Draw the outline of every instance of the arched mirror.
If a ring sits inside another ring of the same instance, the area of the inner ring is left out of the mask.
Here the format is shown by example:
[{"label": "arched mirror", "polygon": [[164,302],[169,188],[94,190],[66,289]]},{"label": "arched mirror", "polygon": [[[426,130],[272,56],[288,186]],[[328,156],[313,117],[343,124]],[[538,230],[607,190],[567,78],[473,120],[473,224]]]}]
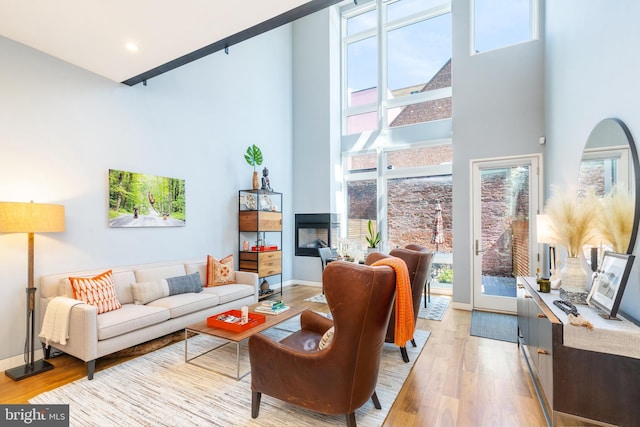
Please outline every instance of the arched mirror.
[{"label": "arched mirror", "polygon": [[631,134],[625,124],[618,119],[608,118],[599,122],[592,131],[585,145],[582,155],[577,189],[579,195],[584,195],[589,189],[593,189],[598,197],[605,199],[605,206],[616,205],[619,209],[608,209],[612,213],[610,221],[625,221],[623,231],[612,237],[618,241],[611,244],[611,249],[617,252],[630,254],[633,250],[637,235],[640,216],[640,167],[636,147]]}]

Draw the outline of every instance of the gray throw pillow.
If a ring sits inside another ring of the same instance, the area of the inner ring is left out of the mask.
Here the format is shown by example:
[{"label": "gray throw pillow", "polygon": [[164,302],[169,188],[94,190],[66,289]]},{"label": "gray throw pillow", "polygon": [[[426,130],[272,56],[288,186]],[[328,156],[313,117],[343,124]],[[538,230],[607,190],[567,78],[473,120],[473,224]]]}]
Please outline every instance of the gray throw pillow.
[{"label": "gray throw pillow", "polygon": [[169,296],[178,294],[187,293],[198,293],[202,291],[202,289],[199,272],[194,273],[189,275],[179,276],[166,279],[169,287]]}]

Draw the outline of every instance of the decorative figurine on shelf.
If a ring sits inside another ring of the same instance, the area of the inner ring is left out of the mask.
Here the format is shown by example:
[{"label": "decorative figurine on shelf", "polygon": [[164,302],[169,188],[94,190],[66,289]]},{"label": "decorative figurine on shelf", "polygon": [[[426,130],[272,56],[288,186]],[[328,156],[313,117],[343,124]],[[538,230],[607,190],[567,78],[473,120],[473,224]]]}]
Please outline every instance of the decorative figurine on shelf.
[{"label": "decorative figurine on shelf", "polygon": [[275,291],[271,289],[270,290],[270,285],[266,278],[264,278],[260,285],[259,296],[262,296],[271,294]]},{"label": "decorative figurine on shelf", "polygon": [[269,171],[265,166],[263,170],[262,185],[261,190],[269,191],[273,191],[270,185],[270,181],[268,177]]}]

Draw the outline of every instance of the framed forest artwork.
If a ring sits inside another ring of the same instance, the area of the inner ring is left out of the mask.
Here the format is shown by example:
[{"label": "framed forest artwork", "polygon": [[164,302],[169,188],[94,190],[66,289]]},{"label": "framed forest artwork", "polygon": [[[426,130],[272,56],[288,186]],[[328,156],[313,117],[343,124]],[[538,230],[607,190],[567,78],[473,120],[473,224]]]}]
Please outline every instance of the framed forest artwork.
[{"label": "framed forest artwork", "polygon": [[185,198],[185,181],[181,179],[164,177],[110,169],[109,174],[109,227],[115,228],[126,227],[165,227],[182,226],[186,225]]}]

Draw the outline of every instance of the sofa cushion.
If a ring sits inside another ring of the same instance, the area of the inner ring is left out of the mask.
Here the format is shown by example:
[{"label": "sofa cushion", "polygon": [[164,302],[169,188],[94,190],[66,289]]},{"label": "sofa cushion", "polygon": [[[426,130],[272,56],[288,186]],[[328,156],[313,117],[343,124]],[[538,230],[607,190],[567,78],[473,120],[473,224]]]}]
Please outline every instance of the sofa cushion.
[{"label": "sofa cushion", "polygon": [[185,267],[186,274],[192,274],[197,272],[200,274],[201,286],[206,288],[207,266],[207,262],[197,262],[195,263],[186,263],[184,267]]},{"label": "sofa cushion", "polygon": [[138,283],[145,282],[149,282],[154,280],[186,275],[184,264],[172,264],[174,265],[150,267],[134,270],[135,278],[134,282]]},{"label": "sofa cushion", "polygon": [[204,288],[203,293],[215,295],[219,296],[220,302],[218,303],[222,304],[240,299],[247,296],[253,296],[255,293],[254,287],[250,285],[242,284],[229,284],[225,285]]},{"label": "sofa cushion", "polygon": [[115,310],[120,309],[121,305],[117,297],[112,271],[110,270],[90,278],[82,277],[69,277],[70,282],[73,289],[74,297],[76,299],[97,307],[97,313],[100,314]]},{"label": "sofa cushion", "polygon": [[58,290],[58,295],[63,296],[65,296],[69,298],[74,298],[74,295],[73,288],[69,279],[69,277],[65,277],[60,280],[60,284]]},{"label": "sofa cushion", "polygon": [[196,272],[192,274],[168,278],[166,280],[168,284],[169,292],[169,296],[174,295],[186,293],[198,293],[202,291],[202,287],[200,281],[199,273]]},{"label": "sofa cushion", "polygon": [[121,304],[126,304],[133,303],[133,296],[131,286],[130,288],[131,283],[135,282],[135,276],[133,270],[127,270],[123,271],[113,271],[113,279],[115,286],[117,295],[119,300]]},{"label": "sofa cushion", "polygon": [[165,321],[169,319],[170,313],[166,308],[160,307],[150,307],[147,305],[125,304],[118,310],[105,313],[97,316],[98,340],[103,340],[118,336],[136,330],[157,324]]},{"label": "sofa cushion", "polygon": [[152,301],[169,296],[169,286],[166,279],[159,279],[151,282],[131,283],[131,287],[135,304],[146,304]]},{"label": "sofa cushion", "polygon": [[220,304],[220,300],[218,296],[213,294],[199,293],[184,293],[182,294],[174,295],[153,301],[147,304],[147,306],[154,307],[163,308],[169,311],[170,318],[175,318],[205,309],[213,307]]}]

